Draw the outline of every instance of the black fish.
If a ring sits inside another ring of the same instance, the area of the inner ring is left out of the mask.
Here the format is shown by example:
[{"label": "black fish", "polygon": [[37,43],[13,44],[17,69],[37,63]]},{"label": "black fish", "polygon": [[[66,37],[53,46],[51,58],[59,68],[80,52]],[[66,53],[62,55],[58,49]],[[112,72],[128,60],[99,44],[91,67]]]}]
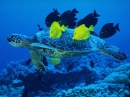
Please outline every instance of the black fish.
[{"label": "black fish", "polygon": [[53,66],[55,67],[55,68],[59,70],[63,69],[62,68],[62,64],[61,63]]},{"label": "black fish", "polygon": [[45,20],[45,23],[47,27],[50,27],[51,25],[54,21],[58,21],[59,19],[59,11],[58,13],[57,9],[53,9],[53,10],[54,11],[49,14],[48,15]]},{"label": "black fish", "polygon": [[45,29],[41,28],[39,24],[37,25],[39,29],[39,31],[41,31]]},{"label": "black fish", "polygon": [[78,19],[75,17],[78,12],[75,7],[72,11],[70,10],[68,10],[61,14],[60,19],[59,17],[59,21],[60,25],[64,25],[69,27],[67,28],[75,28],[76,24],[76,22],[74,22]]},{"label": "black fish", "polygon": [[48,62],[46,57],[44,56],[43,55],[42,60],[43,64],[46,66],[48,66]]},{"label": "black fish", "polygon": [[94,68],[94,63],[91,59],[90,61],[90,67],[93,68]]},{"label": "black fish", "polygon": [[105,24],[102,28],[100,32],[100,38],[108,38],[112,36],[118,31],[120,31],[119,27],[119,23],[114,26],[114,24],[112,23],[109,23]]},{"label": "black fish", "polygon": [[74,68],[73,64],[70,64],[67,68],[67,72],[73,69]]},{"label": "black fish", "polygon": [[43,77],[41,76],[43,76],[40,72],[37,76],[38,81],[41,82]]},{"label": "black fish", "polygon": [[29,65],[31,63],[31,59],[27,59],[25,62],[25,65]]},{"label": "black fish", "polygon": [[93,35],[99,37],[99,35],[95,32],[94,31],[90,33]]},{"label": "black fish", "polygon": [[86,27],[90,27],[91,25],[95,26],[97,24],[98,20],[98,17],[101,16],[97,14],[95,10],[94,11],[94,12],[89,14],[85,17],[82,19],[78,21],[77,26],[77,27],[83,24],[85,24]]},{"label": "black fish", "polygon": [[23,90],[22,95],[22,97],[28,97],[29,89],[25,87]]}]

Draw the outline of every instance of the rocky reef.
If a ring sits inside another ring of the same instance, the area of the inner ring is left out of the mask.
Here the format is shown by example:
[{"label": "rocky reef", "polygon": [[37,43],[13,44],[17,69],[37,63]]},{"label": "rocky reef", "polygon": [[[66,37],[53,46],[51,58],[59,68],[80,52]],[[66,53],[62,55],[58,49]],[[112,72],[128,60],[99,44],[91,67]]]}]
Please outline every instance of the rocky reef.
[{"label": "rocky reef", "polygon": [[64,90],[56,95],[56,97],[130,97],[130,63],[125,63],[127,64],[124,64],[118,67],[110,74],[101,81],[100,80],[97,84],[93,84],[89,85],[83,87],[79,86],[72,89]]},{"label": "rocky reef", "polygon": [[[107,56],[105,56],[99,53],[93,53],[86,56],[77,57],[73,58],[61,59],[62,68],[58,69],[54,68],[54,66],[50,64],[46,68],[46,72],[39,72],[32,63],[28,65],[25,64],[26,60],[25,59],[17,61],[13,61],[7,64],[7,68],[3,70],[0,74],[0,96],[5,97],[56,97],[87,97],[129,97],[130,95],[130,63],[129,59],[124,61],[114,60],[114,59]],[[93,62],[93,65],[91,65],[91,62]],[[118,95],[123,95],[121,96]]]}]

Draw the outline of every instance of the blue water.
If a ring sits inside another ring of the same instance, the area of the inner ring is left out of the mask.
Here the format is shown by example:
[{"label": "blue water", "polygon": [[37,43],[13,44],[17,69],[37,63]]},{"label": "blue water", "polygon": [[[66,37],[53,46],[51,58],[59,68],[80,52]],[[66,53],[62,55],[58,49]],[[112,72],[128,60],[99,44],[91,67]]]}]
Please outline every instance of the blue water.
[{"label": "blue water", "polygon": [[103,25],[106,23],[112,22],[116,24],[116,23],[120,23],[120,32],[118,32],[113,36],[108,39],[104,39],[107,41],[111,44],[117,46],[127,53],[127,55],[130,55],[130,32],[129,34],[130,29],[129,24],[130,26],[130,0],[80,0],[0,0],[0,49],[0,53],[1,51],[0,58],[0,69],[1,69],[5,68],[7,63],[13,60],[17,60],[29,58],[29,54],[27,49],[21,49],[15,48],[11,46],[7,43],[6,38],[9,34],[16,33],[24,34],[28,36],[33,36],[38,30],[37,24],[40,24],[43,28],[47,28],[44,21],[46,17],[49,13],[53,11],[53,8],[56,8],[61,13],[67,10],[71,9],[76,8],[79,12],[76,17],[79,19],[83,18],[86,15],[92,12],[96,9],[97,13],[101,15],[99,18],[97,25],[95,26],[95,30],[98,34]]}]

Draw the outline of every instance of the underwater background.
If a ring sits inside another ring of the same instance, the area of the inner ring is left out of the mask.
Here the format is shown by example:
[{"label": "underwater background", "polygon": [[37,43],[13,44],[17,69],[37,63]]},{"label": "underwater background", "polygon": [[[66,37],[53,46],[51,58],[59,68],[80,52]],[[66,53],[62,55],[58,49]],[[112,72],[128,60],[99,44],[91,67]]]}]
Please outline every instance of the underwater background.
[{"label": "underwater background", "polygon": [[[21,48],[23,49],[13,47],[8,44],[6,40],[7,36],[13,33],[23,34],[28,36],[33,37],[38,30],[37,24],[40,24],[43,29],[48,29],[45,24],[45,19],[48,14],[53,11],[53,8],[57,9],[61,13],[67,10],[71,10],[75,8],[80,12],[76,15],[77,19],[80,19],[87,15],[95,10],[101,16],[98,18],[98,22],[95,27],[95,32],[99,34],[102,27],[105,23],[111,23],[111,22],[115,24],[119,23],[120,31],[113,36],[104,40],[109,43],[118,47],[122,50],[129,56],[130,54],[130,32],[129,34],[130,28],[130,0],[0,0],[0,30],[1,34],[0,41],[0,52],[1,50],[0,62],[1,80],[1,84],[5,84],[9,85],[9,82],[13,84],[15,88],[14,91],[19,89],[15,87],[19,87],[23,85],[19,80],[15,80],[19,84],[13,83],[16,76],[21,74],[21,78],[25,86],[28,78],[32,78],[34,73],[38,74],[38,78],[41,80],[39,77],[39,72],[35,70],[32,65],[28,67],[24,65],[24,60],[30,58],[28,50],[25,48]],[[124,62],[121,62],[105,56],[101,54],[90,54],[85,58],[86,62],[83,61],[85,57],[79,58],[81,62],[78,61],[82,68],[83,64],[88,65],[84,69],[80,71],[77,66],[77,64],[72,67],[68,68],[74,72],[64,74],[59,72],[61,71],[53,71],[51,66],[50,72],[47,70],[47,78],[45,75],[42,77],[50,81],[56,78],[56,80],[49,83],[44,86],[43,87],[39,85],[36,89],[29,90],[24,90],[22,86],[21,90],[17,93],[21,93],[22,89],[25,91],[23,97],[35,97],[34,94],[38,94],[36,91],[40,91],[41,88],[56,84],[55,82],[59,81],[60,78],[65,81],[77,75],[77,78],[72,79],[73,85],[67,84],[67,87],[62,87],[63,83],[55,85],[52,91],[54,95],[61,95],[59,97],[67,93],[74,97],[76,96],[71,95],[72,90],[66,91],[62,91],[62,93],[58,94],[56,89],[60,84],[63,89],[73,88],[79,83],[80,84],[84,82],[79,76],[81,75],[86,76],[89,72],[89,76],[84,77],[84,79],[91,79],[85,83],[87,83],[87,85],[96,81],[104,79],[104,82],[112,83],[113,84],[97,84],[101,86],[95,86],[103,88],[106,85],[105,89],[114,93],[114,91],[110,91],[114,88],[117,88],[117,94],[119,89],[120,90],[124,89],[119,93],[126,93],[125,96],[114,96],[117,97],[129,97],[130,93],[129,94],[130,81],[129,83],[130,77],[130,72],[126,73],[128,74],[125,78],[125,84],[122,84],[123,82],[119,81],[119,83],[113,82],[107,79],[109,79],[109,74],[112,73],[113,69],[124,63],[127,68],[123,71],[130,70],[130,66],[129,59]],[[96,70],[92,70],[89,66],[87,58],[90,60],[93,59],[96,67],[95,69],[100,70],[97,74]],[[73,60],[75,65],[76,58],[72,59],[66,59],[62,61],[65,65],[67,61]],[[90,90],[86,87],[88,91],[91,92],[100,91],[100,89],[95,90],[90,87]],[[44,91],[46,92],[50,91],[53,87],[49,87]],[[8,97],[21,97],[21,95],[17,96],[14,96],[12,92],[11,92],[13,96],[6,96]],[[79,94],[80,88],[76,87],[78,88],[74,89]],[[8,91],[5,86],[3,89],[5,93]],[[2,93],[3,91],[0,91],[0,97],[4,97]],[[120,71],[122,67],[120,67],[114,72]],[[95,96],[85,96],[88,97],[98,97],[97,95]],[[42,95],[49,95],[48,97],[52,94],[41,94]],[[9,77],[3,81],[2,78]],[[16,75],[16,70],[20,72]],[[23,74],[30,75],[24,77]],[[66,79],[62,79],[63,74]],[[11,73],[14,76],[10,78]],[[103,68],[107,67],[108,71]],[[80,78],[82,80],[75,81]],[[102,75],[99,75],[101,71]],[[40,83],[37,80],[36,83]],[[28,95],[34,95],[32,96],[26,96]],[[114,97],[113,95],[108,97]],[[106,79],[103,78],[108,76]],[[5,80],[8,82],[4,83]],[[45,83],[44,81],[40,84]],[[121,78],[123,79],[123,74]],[[8,80],[13,80],[11,82]],[[120,86],[116,84],[121,84]],[[35,86],[30,87],[35,88]],[[84,87],[81,89],[85,88],[85,84]],[[32,91],[35,91],[33,94]],[[52,78],[49,76],[53,76]],[[59,75],[59,80],[58,78]],[[103,96],[106,97],[108,96]]]},{"label": "underwater background", "polygon": [[53,11],[53,8],[56,8],[61,13],[67,10],[71,10],[75,7],[79,12],[76,17],[79,19],[83,18],[83,17],[92,12],[96,9],[97,13],[101,15],[98,20],[98,22],[96,26],[95,27],[95,32],[98,33],[100,32],[102,26],[106,23],[110,23],[111,22],[115,24],[119,22],[120,32],[118,32],[113,36],[105,40],[112,44],[116,46],[117,46],[123,50],[129,55],[130,55],[130,50],[129,52],[130,46],[129,44],[130,40],[130,32],[129,34],[130,29],[129,24],[130,26],[130,18],[129,20],[130,14],[130,1],[128,0],[119,0],[121,1],[115,0],[105,0],[107,1],[99,0],[98,1],[92,0],[84,0],[80,1],[70,0],[72,1],[59,0],[55,1],[51,0],[50,1],[44,0],[17,0],[1,0],[0,3],[0,27],[1,35],[0,39],[1,59],[0,64],[1,68],[5,67],[7,62],[11,61],[12,60],[18,60],[22,58],[28,58],[29,56],[28,50],[15,48],[11,46],[6,42],[6,38],[9,34],[16,33],[24,34],[28,36],[34,36],[37,31],[38,33],[38,29],[37,24],[40,24],[43,28],[47,28],[45,24],[45,19],[48,14]]}]

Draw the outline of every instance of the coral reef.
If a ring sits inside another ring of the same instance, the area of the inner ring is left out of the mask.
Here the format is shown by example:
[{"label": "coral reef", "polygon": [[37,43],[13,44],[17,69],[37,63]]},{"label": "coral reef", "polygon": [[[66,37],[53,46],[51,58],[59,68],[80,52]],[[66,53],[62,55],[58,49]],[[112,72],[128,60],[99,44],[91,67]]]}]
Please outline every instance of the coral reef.
[{"label": "coral reef", "polygon": [[129,97],[130,95],[130,88],[127,87],[127,86],[120,84],[114,84],[102,83],[100,84],[94,84],[83,87],[76,87],[72,89],[64,90],[56,95],[56,97]]},{"label": "coral reef", "polygon": [[130,97],[130,63],[125,63],[127,64],[123,64],[115,69],[114,72],[113,72],[106,77],[105,76],[104,80],[97,82],[101,84],[95,84],[89,85],[82,87],[76,87],[72,89],[64,90],[56,95],[56,97]]},{"label": "coral reef", "polygon": [[130,63],[125,63],[127,64],[124,64],[118,67],[113,71],[115,72],[113,72],[104,79],[103,82],[110,83],[120,84],[124,84],[130,87]]},{"label": "coral reef", "polygon": [[[53,65],[49,64],[46,68],[47,71],[45,73],[37,71],[34,66],[33,64],[25,65],[26,60],[15,61],[8,63],[7,68],[3,70],[0,74],[0,84],[1,82],[0,91],[0,96],[4,97],[35,97],[37,96],[42,97],[42,96],[46,97],[51,96],[51,97],[55,96],[60,97],[64,95],[64,97],[73,96],[77,95],[77,97],[79,96],[88,95],[84,97],[92,97],[96,96],[97,97],[102,97],[98,95],[108,95],[110,95],[105,97],[118,97],[118,95],[124,95],[121,97],[127,97],[127,95],[130,95],[129,91],[129,85],[130,73],[129,69],[130,67],[129,63],[125,64],[128,60],[121,62],[119,61],[103,55],[99,53],[93,53],[86,56],[76,57],[74,58],[62,59],[62,68],[60,69],[55,69]],[[92,68],[90,65],[90,61],[93,61],[94,65]],[[112,75],[116,73],[116,76]],[[120,79],[115,79],[115,78],[119,78]]]}]

